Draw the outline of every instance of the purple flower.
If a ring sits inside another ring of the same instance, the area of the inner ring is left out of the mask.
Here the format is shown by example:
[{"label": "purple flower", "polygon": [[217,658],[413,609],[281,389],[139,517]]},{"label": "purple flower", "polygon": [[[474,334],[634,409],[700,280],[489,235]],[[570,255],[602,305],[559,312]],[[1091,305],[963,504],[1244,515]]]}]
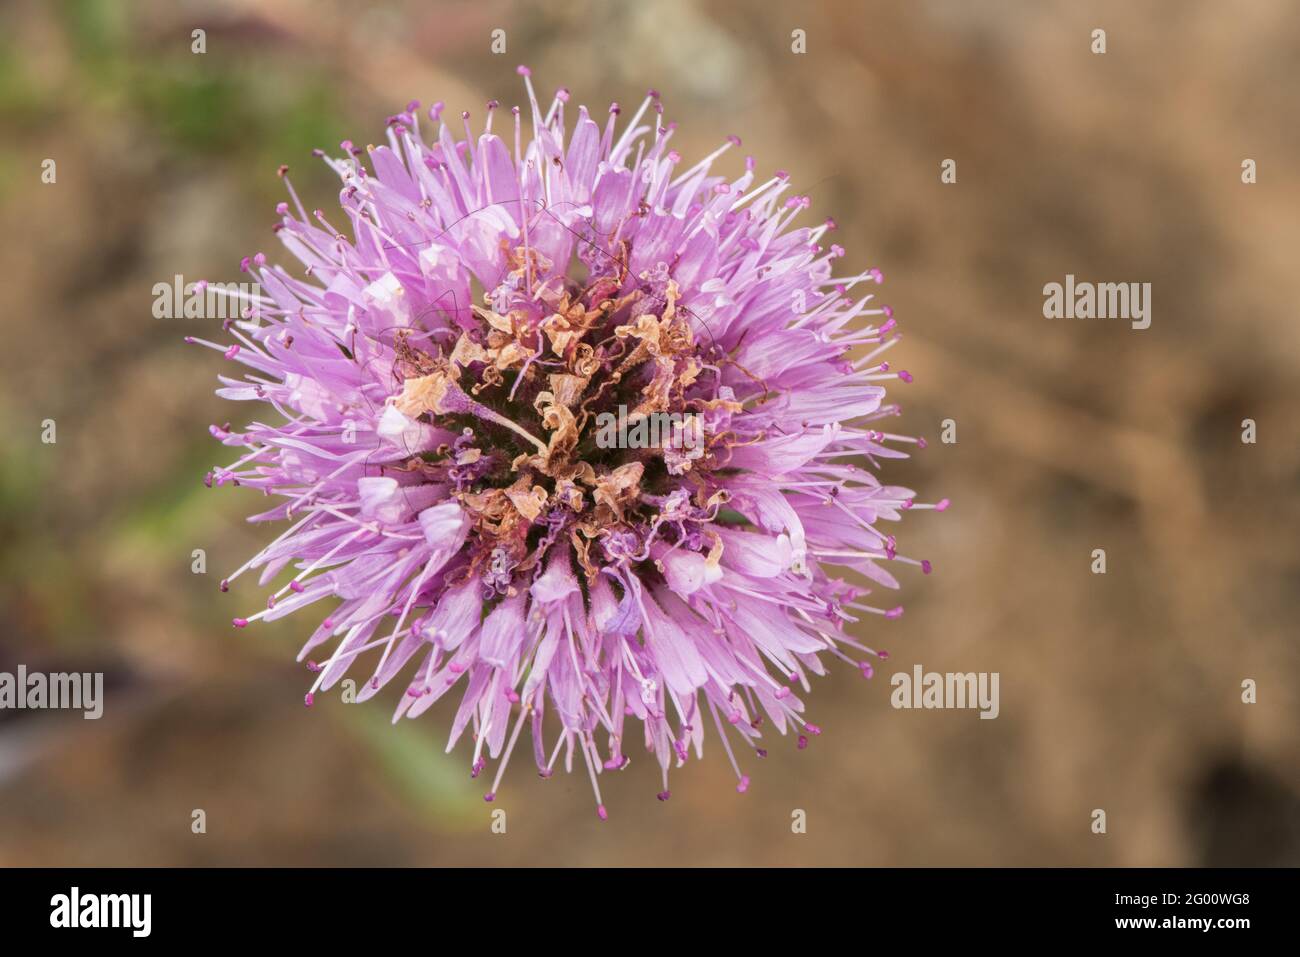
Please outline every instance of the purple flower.
[{"label": "purple flower", "polygon": [[[624,125],[615,104],[602,125],[560,91],[543,110],[522,67],[532,116],[512,110],[513,138],[494,133],[495,102],[479,135],[463,113],[463,139],[431,108],[432,141],[422,138],[416,102],[388,121],[387,143],[326,160],[342,181],[337,212],[306,211],[291,185],[275,231],[304,268],[294,275],[257,254],[244,262],[263,290],[229,328],[234,344],[204,343],[248,371],[221,379],[224,398],[267,403],[283,422],[212,431],[241,456],[207,480],[259,488],[277,504],[252,519],[290,525],[238,572],[258,568],[263,587],[294,571],[263,608],[234,624],[281,618],[326,600],[332,607],[302,649],[320,659],[307,703],[364,663],[363,701],[401,673],[406,687],[394,717],[417,717],[448,693],[459,697],[448,749],[470,728],[473,774],[497,761],[490,801],[527,725],[539,774],[585,765],[603,819],[598,778],[643,745],[661,766],[666,800],[668,768],[700,755],[711,725],[744,791],[764,721],[803,745],[820,730],[805,719],[803,695],[829,655],[872,675],[871,658],[888,656],[859,642],[864,613],[892,619],[903,610],[868,596],[898,586],[888,564],[929,565],[900,555],[887,526],[918,505],[911,490],[881,483],[872,470],[923,441],[872,427],[897,413],[882,383],[912,378],[879,357],[899,339],[891,310],[867,292],[884,279],[877,268],[836,278],[840,247],[820,245],[834,224],[795,226],[809,199],[790,195],[784,172],[759,182],[752,156],[735,180],[712,172],[735,138],[693,166],[681,162],[653,91]],[[621,410],[621,422],[677,416],[659,445],[597,443],[597,420]],[[678,444],[686,416],[698,427],[698,445]]]}]

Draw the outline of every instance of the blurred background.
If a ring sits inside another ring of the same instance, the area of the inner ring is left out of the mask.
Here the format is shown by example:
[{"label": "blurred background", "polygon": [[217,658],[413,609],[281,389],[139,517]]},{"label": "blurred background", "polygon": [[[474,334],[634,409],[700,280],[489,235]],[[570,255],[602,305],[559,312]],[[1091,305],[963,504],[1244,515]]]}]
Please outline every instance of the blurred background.
[{"label": "blurred background", "polygon": [[[346,864],[1081,865],[1300,864],[1300,536],[1300,351],[1295,258],[1300,238],[1300,12],[1290,0],[1224,3],[839,2],[779,5],[713,0],[520,4],[505,2],[152,2],[5,0],[0,22],[0,636],[0,670],[104,671],[105,717],[87,722],[76,712],[0,711],[0,865]],[[712,736],[704,759],[673,773],[673,801],[656,802],[657,766],[644,756],[602,781],[611,821],[597,821],[582,774],[543,781],[516,761],[494,807],[508,810],[508,834],[492,835],[481,783],[468,779],[469,742],[444,755],[449,709],[390,728],[397,689],[356,708],[329,694],[303,709],[309,675],[292,661],[314,618],[236,631],[228,620],[263,600],[251,580],[220,594],[216,583],[277,532],[242,521],[264,505],[256,492],[203,487],[204,471],[231,458],[206,429],[254,412],[213,396],[220,360],[181,337],[217,334],[209,320],[153,318],[153,285],[173,278],[237,281],[239,257],[259,250],[286,261],[270,231],[286,162],[308,207],[333,205],[338,183],[309,150],[380,141],[385,118],[413,98],[480,113],[487,99],[523,102],[515,64],[528,63],[543,93],[565,84],[596,113],[659,88],[687,159],[737,133],[763,173],[783,167],[813,200],[807,224],[833,214],[851,267],[879,266],[906,339],[890,357],[913,374],[899,428],[931,440],[917,459],[886,465],[890,480],[954,502],[947,514],[914,513],[901,525],[900,550],[934,560],[934,576],[904,576],[905,617],[866,632],[893,655],[870,682],[841,667],[815,685],[810,714],[826,731],[805,752],[778,738],[741,797]],[[889,676],[918,662],[928,670],[999,672],[1001,715],[891,709]],[[1153,325],[1043,319],[1043,286],[1069,273],[1085,281],[1152,282]],[[1108,574],[1091,574],[1092,549],[1106,548]],[[940,162],[957,160],[957,184],[940,183]],[[1258,443],[1241,443],[1242,419],[1257,421]],[[42,420],[57,421],[57,444],[41,444]],[[791,834],[792,810],[807,811],[807,834]],[[1258,704],[1241,703],[1245,678],[1258,682]],[[938,442],[946,418],[957,422],[957,444]],[[1107,53],[1090,52],[1094,28],[1107,30]],[[1258,184],[1241,183],[1244,159],[1257,161]],[[490,53],[492,30],[506,30],[506,54]],[[40,181],[45,158],[57,160],[57,183]],[[206,811],[207,834],[191,833],[193,810]],[[1090,831],[1096,808],[1107,811],[1107,834]],[[206,53],[191,53],[193,29],[206,30]],[[807,53],[791,53],[794,29],[806,30]],[[208,574],[190,571],[201,547]]]}]

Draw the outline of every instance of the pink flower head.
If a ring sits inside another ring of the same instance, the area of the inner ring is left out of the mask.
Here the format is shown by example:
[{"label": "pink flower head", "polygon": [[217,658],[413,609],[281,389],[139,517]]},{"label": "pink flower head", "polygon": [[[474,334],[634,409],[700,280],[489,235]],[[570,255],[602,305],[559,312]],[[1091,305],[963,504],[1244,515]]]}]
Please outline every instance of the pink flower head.
[{"label": "pink flower head", "polygon": [[[506,140],[493,131],[496,103],[476,136],[466,113],[460,134],[431,111],[434,135],[426,142],[415,102],[389,120],[386,143],[325,160],[341,179],[338,211],[308,213],[290,184],[276,233],[303,268],[291,272],[256,255],[245,261],[264,293],[229,330],[234,344],[207,344],[248,371],[221,379],[220,396],[269,404],[284,421],[213,433],[241,456],[207,480],[259,488],[278,503],[252,520],[289,522],[288,528],[236,573],[258,567],[262,586],[294,571],[260,611],[234,620],[241,627],[330,603],[300,657],[316,652],[308,703],[357,667],[369,669],[359,700],[402,675],[397,716],[417,717],[448,693],[459,697],[448,746],[471,729],[473,774],[497,761],[490,801],[527,725],[539,774],[584,764],[603,819],[598,776],[625,766],[641,743],[661,766],[666,800],[668,769],[700,754],[711,726],[744,792],[764,721],[803,745],[820,730],[803,716],[810,674],[824,674],[826,656],[843,659],[869,677],[878,652],[845,631],[865,613],[892,619],[902,610],[867,598],[874,589],[899,587],[887,564],[923,564],[899,554],[887,527],[916,505],[911,490],[881,483],[873,471],[917,440],[871,427],[898,412],[883,383],[901,377],[877,357],[898,340],[890,310],[872,301],[880,270],[835,277],[832,266],[845,250],[819,245],[832,224],[795,226],[809,199],[791,195],[785,172],[759,182],[752,157],[734,180],[712,171],[735,137],[690,167],[679,158],[653,92],[624,124],[614,108],[602,124],[581,107],[566,119],[567,90],[543,108],[524,69],[531,117],[506,117]],[[685,447],[676,428],[655,444],[600,440],[618,411],[622,423],[691,416],[700,441]]]}]

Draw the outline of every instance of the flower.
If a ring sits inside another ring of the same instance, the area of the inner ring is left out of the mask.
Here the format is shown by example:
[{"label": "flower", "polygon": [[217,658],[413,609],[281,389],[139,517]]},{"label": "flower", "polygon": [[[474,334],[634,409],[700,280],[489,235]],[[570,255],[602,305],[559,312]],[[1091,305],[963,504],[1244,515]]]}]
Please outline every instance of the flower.
[{"label": "flower", "polygon": [[[819,729],[805,719],[803,695],[829,655],[872,675],[871,659],[887,657],[845,631],[868,614],[895,619],[903,610],[870,601],[873,589],[899,587],[886,564],[930,565],[901,555],[884,525],[917,508],[912,490],[881,483],[872,471],[923,440],[877,430],[872,423],[898,414],[882,383],[911,377],[878,357],[899,340],[891,310],[858,291],[884,280],[877,268],[835,279],[832,266],[845,250],[820,244],[835,225],[794,226],[809,198],[790,195],[783,171],[757,184],[753,157],[734,180],[713,171],[737,138],[686,168],[653,90],[622,129],[616,104],[602,127],[582,106],[569,136],[563,88],[543,110],[522,67],[532,119],[513,109],[513,148],[492,129],[499,104],[489,103],[483,133],[458,136],[433,106],[434,140],[421,139],[418,102],[388,120],[387,144],[324,159],[341,179],[340,218],[306,211],[290,183],[275,231],[305,268],[299,277],[256,254],[242,265],[260,281],[226,345],[203,342],[250,371],[222,379],[221,397],[269,404],[284,422],[212,431],[242,457],[208,475],[208,483],[252,486],[279,502],[252,520],[292,524],[235,574],[258,568],[265,587],[293,563],[294,576],[237,626],[284,617],[326,600],[336,602],[301,650],[321,657],[306,704],[367,659],[362,701],[405,673],[396,717],[418,717],[446,694],[460,695],[447,749],[472,728],[472,774],[497,761],[490,801],[527,724],[538,773],[548,778],[559,760],[585,765],[602,819],[599,774],[626,766],[639,736],[667,779],[669,767],[701,754],[711,724],[745,792],[740,755],[766,756],[758,742],[765,721],[804,745]],[[676,415],[659,444],[595,442],[597,416],[624,422]],[[677,443],[684,415],[698,428],[698,443]]]}]

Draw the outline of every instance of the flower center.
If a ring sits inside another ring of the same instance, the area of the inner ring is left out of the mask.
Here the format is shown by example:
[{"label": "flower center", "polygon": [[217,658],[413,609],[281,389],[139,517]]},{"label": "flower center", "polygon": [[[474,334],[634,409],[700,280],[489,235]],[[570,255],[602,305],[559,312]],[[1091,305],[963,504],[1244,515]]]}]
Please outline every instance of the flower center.
[{"label": "flower center", "polygon": [[470,553],[472,568],[504,593],[514,573],[530,570],[561,535],[570,541],[589,580],[598,572],[589,550],[598,541],[607,561],[643,557],[651,537],[660,533],[699,548],[702,524],[712,520],[725,497],[710,476],[724,466],[734,438],[724,426],[741,407],[719,380],[726,357],[699,346],[691,312],[680,305],[679,289],[663,263],[628,282],[626,242],[610,266],[580,283],[559,273],[537,251],[506,250],[512,269],[482,303],[452,317],[459,334],[453,344],[429,346],[405,330],[397,335],[397,371],[402,390],[389,400],[400,412],[446,431],[452,439],[409,460],[403,468],[421,470],[430,481],[445,483],[475,521]]}]

